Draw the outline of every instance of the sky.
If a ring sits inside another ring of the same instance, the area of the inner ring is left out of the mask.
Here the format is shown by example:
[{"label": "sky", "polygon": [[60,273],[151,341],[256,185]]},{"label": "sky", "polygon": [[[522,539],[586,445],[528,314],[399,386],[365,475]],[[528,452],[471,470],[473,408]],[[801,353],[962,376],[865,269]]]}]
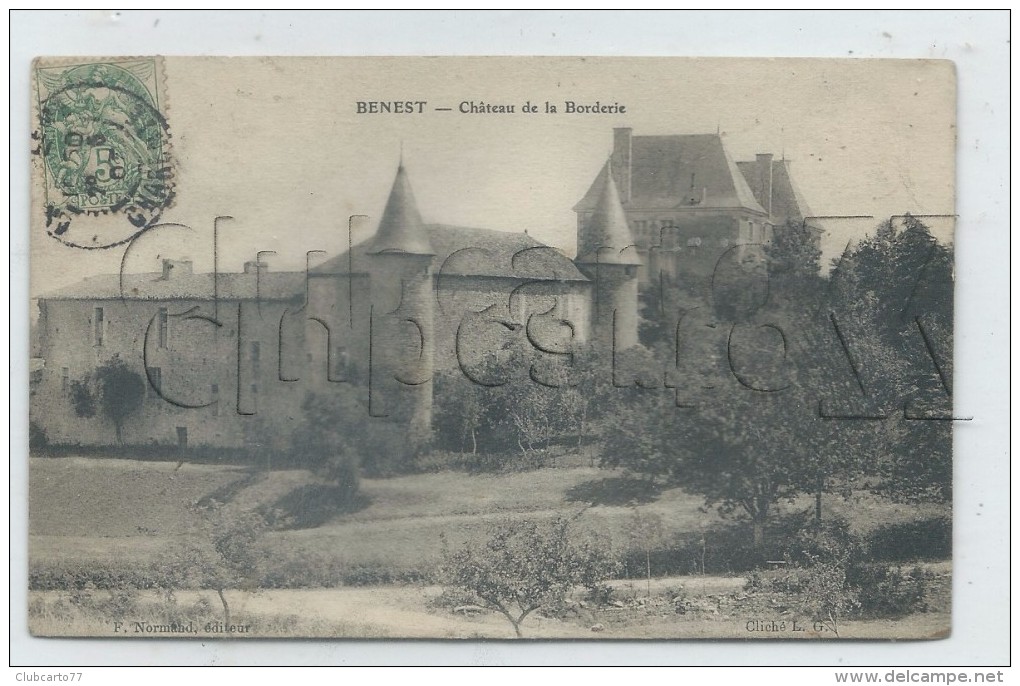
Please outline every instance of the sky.
[{"label": "sky", "polygon": [[[795,181],[815,215],[874,215],[871,219],[826,221],[822,248],[827,259],[891,214],[954,214],[955,76],[951,63],[937,60],[582,58],[167,58],[162,68],[163,109],[170,128],[176,198],[161,219],[191,228],[153,232],[137,243],[124,265],[128,271],[156,271],[159,257],[191,258],[197,271],[212,270],[212,233],[215,216],[233,217],[219,222],[219,270],[237,271],[260,250],[277,251],[267,259],[272,269],[302,269],[308,250],[323,250],[313,262],[344,251],[349,215],[368,215],[355,223],[355,241],[374,232],[401,154],[425,221],[528,233],[573,255],[575,236],[574,204],[580,199],[611,151],[613,127],[628,126],[638,135],[720,133],[731,156],[740,161],[765,151],[790,160]],[[73,283],[86,275],[117,272],[124,249],[85,251],[65,246],[44,233],[40,207],[34,206],[32,220],[32,295]],[[358,114],[358,101],[425,101],[422,114]],[[625,113],[566,114],[566,101],[624,105]],[[515,106],[514,114],[463,114],[461,102]],[[933,229],[942,240],[952,240],[952,221],[932,220]],[[558,106],[558,114],[545,114],[546,101]],[[539,112],[521,112],[529,101]]]}]

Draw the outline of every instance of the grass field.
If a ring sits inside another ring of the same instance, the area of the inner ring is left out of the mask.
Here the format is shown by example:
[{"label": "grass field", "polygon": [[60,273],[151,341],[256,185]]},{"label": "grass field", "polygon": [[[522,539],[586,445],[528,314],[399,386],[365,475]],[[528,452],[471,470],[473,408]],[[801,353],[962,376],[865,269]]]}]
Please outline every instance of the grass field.
[{"label": "grass field", "polygon": [[[356,512],[339,515],[320,527],[268,533],[269,545],[282,555],[335,557],[349,565],[411,567],[435,558],[440,552],[440,533],[452,544],[483,535],[489,522],[504,516],[545,518],[584,512],[577,524],[609,536],[617,550],[635,546],[630,534],[636,516],[659,516],[666,537],[710,532],[731,523],[711,511],[702,511],[702,499],[676,488],[663,491],[647,504],[589,506],[570,497],[580,491],[590,491],[611,474],[597,468],[573,467],[504,474],[473,474],[448,472],[362,480],[361,492],[367,505]],[[273,503],[292,490],[316,480],[308,471],[276,471],[251,481],[248,470],[239,467],[107,459],[70,457],[31,459],[30,474],[30,558],[34,561],[133,559],[146,562],[169,542],[194,535],[200,522],[193,506],[205,497],[225,494],[248,477],[245,487],[230,494],[229,506],[245,510]],[[850,499],[826,498],[826,516],[844,516],[855,529],[866,531],[891,522],[939,514],[939,507],[903,506],[862,494]],[[802,502],[780,505],[780,511],[806,511],[813,505],[807,498]]]},{"label": "grass field", "polygon": [[[611,540],[614,551],[640,550],[643,541],[632,538],[636,517],[658,517],[663,531],[656,545],[667,548],[701,538],[711,553],[734,544],[719,532],[750,536],[748,529],[702,508],[703,500],[678,488],[637,494],[632,502],[610,496],[604,485],[635,487],[617,474],[594,468],[574,466],[504,474],[437,473],[362,480],[360,509],[335,516],[315,528],[271,531],[265,535],[266,559],[279,566],[283,587],[253,593],[230,591],[238,617],[248,617],[263,635],[345,636],[350,637],[412,636],[509,638],[513,632],[502,617],[489,613],[463,617],[429,604],[442,590],[422,583],[393,583],[423,577],[399,573],[431,569],[440,556],[444,539],[451,545],[486,536],[489,523],[504,517],[550,518],[560,515],[576,517],[574,527],[591,530]],[[302,469],[258,473],[240,467],[73,457],[31,459],[30,470],[30,568],[61,568],[75,564],[144,569],[180,542],[201,539],[202,513],[194,505],[215,499],[238,511],[276,503],[289,494],[318,480]],[[538,617],[529,620],[528,637],[754,637],[739,629],[749,618],[738,601],[745,579],[741,574],[619,580],[613,585],[626,606],[587,610],[568,620]],[[824,517],[844,517],[858,533],[946,514],[948,508],[898,505],[863,493],[848,499],[826,497]],[[60,591],[31,591],[31,626],[37,634],[91,635],[109,633],[110,623],[69,602]],[[949,563],[924,563],[939,573],[943,590],[928,612],[899,620],[860,621],[848,623],[841,636],[933,637],[947,632]],[[682,617],[675,614],[669,599],[680,587],[700,601],[699,610]],[[191,602],[211,595],[205,614],[216,618],[216,594],[196,591],[180,595]],[[780,505],[777,514],[810,511],[812,498]],[[766,638],[827,638],[822,632],[770,636]],[[315,581],[304,580],[303,574],[320,569],[335,570]],[[353,583],[363,587],[314,588]]]}]

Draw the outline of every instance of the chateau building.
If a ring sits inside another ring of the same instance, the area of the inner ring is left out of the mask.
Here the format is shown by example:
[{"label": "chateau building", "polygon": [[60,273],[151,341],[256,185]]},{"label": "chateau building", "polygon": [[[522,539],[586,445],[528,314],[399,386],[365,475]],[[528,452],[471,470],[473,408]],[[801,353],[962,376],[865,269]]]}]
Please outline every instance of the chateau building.
[{"label": "chateau building", "polygon": [[[634,136],[631,128],[616,128],[610,170],[618,189],[622,206],[644,266],[640,271],[641,282],[648,282],[662,273],[675,277],[710,274],[721,255],[735,246],[762,244],[771,239],[774,228],[789,221],[802,222],[812,215],[792,180],[789,160],[775,160],[773,154],[759,154],[754,161],[733,162],[719,134]],[[575,208],[579,237],[594,211],[608,169],[604,167]]]},{"label": "chateau building", "polygon": [[[705,274],[728,247],[767,240],[775,224],[804,218],[808,212],[790,182],[788,163],[763,156],[749,163],[732,163],[718,136],[632,136],[629,129],[616,129],[614,153],[577,206],[577,253],[574,259],[526,234],[425,223],[420,214],[406,169],[400,164],[374,236],[307,272],[271,272],[264,264],[248,263],[242,273],[195,274],[187,261],[164,260],[160,273],[97,276],[39,297],[39,347],[44,363],[32,388],[33,419],[54,445],[110,445],[115,441],[112,427],[75,407],[74,388],[115,357],[144,378],[146,389],[141,406],[123,423],[123,444],[243,447],[256,430],[286,433],[299,423],[302,401],[310,391],[322,392],[337,384],[355,384],[367,394],[368,415],[407,426],[413,436],[427,431],[431,422],[434,373],[457,369],[480,384],[484,362],[521,346],[554,359],[588,342],[607,350],[623,350],[638,343],[638,283],[660,268],[672,274]],[[337,236],[337,245],[347,245],[347,236]]]}]

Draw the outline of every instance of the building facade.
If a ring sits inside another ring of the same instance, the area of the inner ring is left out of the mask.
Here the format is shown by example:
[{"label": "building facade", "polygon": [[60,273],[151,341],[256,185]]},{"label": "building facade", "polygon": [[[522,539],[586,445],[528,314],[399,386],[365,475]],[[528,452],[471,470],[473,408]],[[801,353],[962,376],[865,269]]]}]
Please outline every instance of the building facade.
[{"label": "building facade", "polygon": [[579,239],[594,211],[607,174],[612,176],[618,189],[625,216],[644,266],[639,270],[642,283],[654,280],[662,273],[674,278],[697,277],[710,274],[723,254],[742,246],[766,244],[772,237],[774,228],[789,221],[802,222],[812,215],[792,179],[789,160],[775,160],[773,154],[758,154],[753,161],[735,162],[727,151],[719,134],[635,136],[631,128],[616,128],[610,166],[600,172],[583,198],[575,206]]},{"label": "building facade", "polygon": [[807,211],[790,184],[788,164],[761,155],[755,162],[733,164],[717,136],[632,137],[629,129],[616,129],[614,153],[577,207],[577,250],[574,260],[527,235],[423,222],[405,168],[400,165],[374,236],[307,272],[271,272],[264,264],[248,263],[242,273],[195,274],[187,261],[164,260],[159,273],[98,276],[38,298],[41,367],[32,386],[32,420],[54,445],[113,445],[114,429],[100,414],[84,415],[74,401],[75,389],[94,380],[98,370],[117,358],[144,379],[144,398],[123,424],[120,440],[127,445],[240,448],[269,434],[286,436],[300,423],[302,402],[309,392],[325,393],[346,383],[364,393],[369,416],[407,427],[412,436],[425,436],[431,425],[434,374],[457,370],[473,382],[485,384],[485,365],[515,349],[559,362],[589,343],[610,354],[638,344],[638,285],[660,269],[674,275],[709,273],[721,253],[732,247],[767,240],[775,223],[805,217]]}]

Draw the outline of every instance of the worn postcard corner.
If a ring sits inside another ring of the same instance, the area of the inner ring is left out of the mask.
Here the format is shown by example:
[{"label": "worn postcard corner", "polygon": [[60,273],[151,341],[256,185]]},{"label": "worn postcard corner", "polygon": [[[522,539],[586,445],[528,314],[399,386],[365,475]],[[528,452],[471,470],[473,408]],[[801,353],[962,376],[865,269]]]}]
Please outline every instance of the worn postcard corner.
[{"label": "worn postcard corner", "polygon": [[39,59],[32,65],[29,626],[34,635],[126,638],[373,637],[462,639],[922,639],[948,636],[951,618],[955,73],[944,61],[619,58],[202,58],[129,56]]}]

